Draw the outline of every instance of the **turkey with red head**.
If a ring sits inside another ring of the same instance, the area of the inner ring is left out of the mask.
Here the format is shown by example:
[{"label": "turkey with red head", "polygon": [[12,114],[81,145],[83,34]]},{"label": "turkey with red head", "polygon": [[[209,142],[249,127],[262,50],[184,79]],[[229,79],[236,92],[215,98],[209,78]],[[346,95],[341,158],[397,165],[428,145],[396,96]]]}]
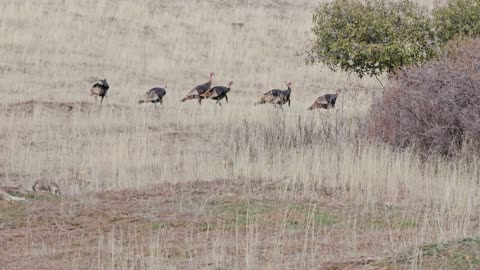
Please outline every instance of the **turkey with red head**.
[{"label": "turkey with red head", "polygon": [[214,73],[212,72],[211,71],[209,81],[203,84],[197,86],[190,90],[187,94],[182,100],[181,98],[181,102],[185,102],[186,100],[197,99],[198,99],[199,104],[201,104],[201,100],[204,98],[200,96],[203,94],[211,88],[213,77]]}]

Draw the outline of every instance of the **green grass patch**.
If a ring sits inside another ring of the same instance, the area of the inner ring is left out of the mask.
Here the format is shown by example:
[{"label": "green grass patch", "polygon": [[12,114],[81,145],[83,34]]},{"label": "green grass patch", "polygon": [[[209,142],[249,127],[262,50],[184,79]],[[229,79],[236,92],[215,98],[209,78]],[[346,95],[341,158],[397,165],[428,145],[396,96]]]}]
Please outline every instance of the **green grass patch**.
[{"label": "green grass patch", "polygon": [[274,208],[270,205],[266,203],[257,201],[236,201],[232,202],[220,203],[216,205],[212,205],[208,216],[205,221],[199,222],[198,225],[203,232],[220,228],[225,229],[231,228],[237,226],[245,226],[252,223],[263,222],[259,219],[265,219]]},{"label": "green grass patch", "polygon": [[30,194],[28,195],[30,199],[41,201],[49,201],[58,202],[62,200],[61,196],[58,196],[45,192],[41,193],[36,193]]},{"label": "green grass patch", "polygon": [[239,225],[245,225],[251,222],[255,222],[258,216],[265,214],[271,211],[272,207],[264,203],[260,202],[243,202],[229,203],[222,206],[218,209],[221,217],[228,223]]},{"label": "green grass patch", "polygon": [[337,223],[336,217],[330,214],[319,209],[315,209],[312,214],[313,214],[313,221],[314,225],[319,226],[325,226],[332,225]]},{"label": "green grass patch", "polygon": [[376,229],[380,229],[388,227],[390,227],[398,229],[403,229],[414,228],[418,226],[418,222],[412,219],[396,217],[389,217],[388,221],[386,217],[380,217],[378,218],[373,218],[369,220],[369,224],[371,228]]},{"label": "green grass patch", "polygon": [[198,225],[201,231],[209,231],[214,227],[214,223],[204,222],[200,222],[199,225]]},{"label": "green grass patch", "polygon": [[20,193],[14,192],[9,195],[15,196],[20,198],[31,199],[29,200],[34,199],[35,199],[35,194],[33,193]]},{"label": "green grass patch", "polygon": [[338,222],[336,216],[323,209],[316,207],[309,206],[309,207],[302,205],[295,205],[290,208],[291,214],[287,222],[287,227],[293,229],[306,227],[307,225],[320,226],[328,226],[336,224]]},{"label": "green grass patch", "polygon": [[22,203],[14,203],[4,207],[0,207],[0,223],[2,223],[8,226],[11,226],[19,224],[25,221],[26,219],[26,205]]},{"label": "green grass patch", "polygon": [[151,226],[153,230],[160,230],[168,227],[169,226],[168,222],[160,221],[158,222],[153,222]]},{"label": "green grass patch", "polygon": [[400,228],[413,228],[418,227],[418,222],[414,220],[410,219],[404,219],[397,223]]},{"label": "green grass patch", "polygon": [[473,237],[445,243],[437,243],[425,245],[419,250],[398,256],[396,262],[402,264],[411,264],[417,261],[422,263],[422,266],[430,268],[432,267],[440,269],[477,269],[480,265],[480,237]]},{"label": "green grass patch", "polygon": [[[237,226],[246,226],[253,223],[260,224],[265,224],[268,226],[282,222],[286,223],[286,228],[290,230],[302,229],[308,226],[314,226],[316,227],[334,225],[338,222],[336,216],[323,209],[299,204],[287,204],[279,202],[249,201],[237,201],[231,202],[221,203],[212,207],[206,219],[198,224],[201,230],[206,231],[220,228],[225,229],[231,228]],[[285,211],[289,211],[287,217],[284,221]]]}]

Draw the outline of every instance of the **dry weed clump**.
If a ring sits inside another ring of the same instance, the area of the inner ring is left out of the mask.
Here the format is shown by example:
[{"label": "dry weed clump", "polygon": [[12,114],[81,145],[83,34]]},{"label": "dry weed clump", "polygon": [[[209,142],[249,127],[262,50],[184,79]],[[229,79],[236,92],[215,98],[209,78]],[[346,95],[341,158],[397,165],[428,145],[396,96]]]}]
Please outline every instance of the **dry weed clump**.
[{"label": "dry weed clump", "polygon": [[329,146],[334,145],[341,141],[343,142],[351,140],[354,133],[355,126],[346,124],[346,120],[340,113],[326,117],[317,119],[299,116],[290,120],[280,112],[277,114],[273,114],[264,122],[253,121],[245,119],[239,124],[230,124],[220,136],[224,147],[230,154],[239,155],[245,151],[249,152],[249,156],[253,158],[266,153],[271,153],[275,155],[279,153],[286,153],[300,149],[309,149],[323,145]]},{"label": "dry weed clump", "polygon": [[366,130],[366,136],[371,139],[379,139],[384,142],[400,148],[413,147],[426,157],[435,153],[448,156],[457,155],[462,150],[471,150],[478,149],[480,134],[480,38],[450,45],[446,51],[444,57],[421,67],[411,67],[391,77],[389,85],[383,96],[378,98],[374,103],[367,121]]}]

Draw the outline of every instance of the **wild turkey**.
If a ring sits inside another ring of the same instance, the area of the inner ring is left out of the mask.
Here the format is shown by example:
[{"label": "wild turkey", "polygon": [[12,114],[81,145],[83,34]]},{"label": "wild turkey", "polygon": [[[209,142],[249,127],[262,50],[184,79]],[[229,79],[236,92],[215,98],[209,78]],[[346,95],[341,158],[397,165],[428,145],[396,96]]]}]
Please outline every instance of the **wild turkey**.
[{"label": "wild turkey", "polygon": [[109,90],[109,86],[105,78],[104,80],[99,80],[95,82],[90,91],[91,92],[90,96],[94,95],[95,97],[95,101],[97,101],[97,96],[101,97],[101,103],[103,102],[103,98],[106,98],[107,96],[107,91]]},{"label": "wild turkey", "polygon": [[138,101],[138,104],[147,103],[153,103],[156,107],[156,103],[158,103],[162,104],[163,102],[163,98],[166,94],[167,85],[163,88],[157,87],[158,88],[153,88],[149,90],[144,94],[143,98]]},{"label": "wild turkey", "polygon": [[197,99],[198,99],[199,103],[200,105],[203,98],[203,97],[199,96],[204,93],[210,89],[211,87],[214,73],[212,72],[211,71],[209,81],[203,84],[199,85],[195,87],[187,93],[187,94],[181,101],[181,102],[185,102],[186,100]]},{"label": "wild turkey", "polygon": [[227,94],[231,89],[232,84],[233,86],[233,81],[228,82],[228,87],[222,86],[217,86],[213,87],[204,93],[199,96],[202,98],[217,100],[216,104],[222,106],[220,102],[223,98],[225,98],[227,103],[228,103],[228,98]]},{"label": "wild turkey", "polygon": [[292,83],[290,82],[286,82],[287,89],[285,90],[277,89],[273,89],[265,93],[255,105],[268,103],[281,106],[286,103],[290,106],[291,87]]},{"label": "wild turkey", "polygon": [[55,182],[49,181],[45,179],[39,179],[35,181],[33,186],[32,187],[33,192],[42,191],[47,191],[50,193],[54,195],[61,195],[60,187]]},{"label": "wild turkey", "polygon": [[336,94],[326,94],[319,97],[313,104],[313,105],[308,108],[308,110],[312,110],[316,108],[321,108],[325,109],[334,108],[336,103],[336,101],[341,92],[341,89],[337,89],[336,92]]}]

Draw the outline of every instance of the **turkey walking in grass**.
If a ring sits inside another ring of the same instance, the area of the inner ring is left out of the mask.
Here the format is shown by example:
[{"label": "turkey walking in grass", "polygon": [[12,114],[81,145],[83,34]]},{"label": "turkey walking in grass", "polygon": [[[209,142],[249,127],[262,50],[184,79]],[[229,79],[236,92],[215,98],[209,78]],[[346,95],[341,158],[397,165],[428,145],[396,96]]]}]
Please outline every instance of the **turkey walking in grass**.
[{"label": "turkey walking in grass", "polygon": [[32,187],[32,191],[35,192],[42,191],[46,191],[54,195],[60,196],[61,194],[60,187],[55,182],[49,181],[45,179],[40,179],[35,181]]},{"label": "turkey walking in grass", "polygon": [[200,95],[201,98],[212,99],[218,101],[215,103],[221,106],[222,106],[220,102],[221,100],[225,98],[225,99],[228,104],[228,98],[227,94],[231,89],[232,84],[233,86],[233,81],[229,81],[228,86],[217,86],[213,87],[204,93]]},{"label": "turkey walking in grass", "polygon": [[185,102],[186,100],[197,99],[198,99],[199,104],[201,104],[201,100],[204,98],[200,96],[203,94],[211,88],[213,77],[214,73],[212,72],[211,71],[209,81],[203,84],[199,85],[195,87],[187,93],[187,94],[181,101],[181,102]]},{"label": "turkey walking in grass", "polygon": [[326,94],[319,97],[313,104],[313,105],[308,108],[308,110],[312,110],[318,108],[326,109],[333,108],[334,108],[336,103],[337,99],[341,92],[341,89],[337,89],[335,94]]},{"label": "turkey walking in grass", "polygon": [[97,101],[97,96],[101,97],[101,104],[103,101],[103,99],[107,97],[107,91],[109,90],[109,86],[105,78],[104,80],[99,80],[95,82],[90,91],[90,96],[95,96],[95,101]]},{"label": "turkey walking in grass", "polygon": [[267,103],[281,106],[287,102],[290,107],[290,103],[291,91],[292,91],[291,87],[292,83],[290,82],[286,82],[287,89],[285,90],[277,89],[273,89],[267,92],[261,97],[259,101],[255,103],[255,105],[259,104],[263,104]]},{"label": "turkey walking in grass", "polygon": [[157,87],[158,88],[153,88],[147,91],[142,98],[138,102],[138,104],[147,103],[151,103],[155,104],[155,108],[157,103],[163,104],[163,98],[166,94],[167,85],[163,88]]}]

